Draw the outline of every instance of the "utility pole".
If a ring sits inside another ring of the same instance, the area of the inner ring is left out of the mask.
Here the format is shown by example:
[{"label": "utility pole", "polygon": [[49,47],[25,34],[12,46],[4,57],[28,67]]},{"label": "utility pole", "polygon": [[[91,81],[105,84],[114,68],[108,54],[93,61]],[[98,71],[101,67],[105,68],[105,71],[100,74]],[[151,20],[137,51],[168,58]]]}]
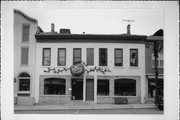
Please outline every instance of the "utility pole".
[{"label": "utility pole", "polygon": [[130,31],[130,24],[131,22],[135,22],[135,20],[131,20],[125,19],[121,21],[126,22],[128,22],[127,29],[127,34],[131,34]]}]

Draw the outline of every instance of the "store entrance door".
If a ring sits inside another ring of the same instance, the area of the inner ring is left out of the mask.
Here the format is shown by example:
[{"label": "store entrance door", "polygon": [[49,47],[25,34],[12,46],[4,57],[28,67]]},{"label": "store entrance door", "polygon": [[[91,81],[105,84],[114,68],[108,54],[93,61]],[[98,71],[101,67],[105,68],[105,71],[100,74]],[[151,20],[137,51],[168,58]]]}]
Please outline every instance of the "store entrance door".
[{"label": "store entrance door", "polygon": [[94,79],[86,79],[86,100],[88,100],[93,101],[94,99]]},{"label": "store entrance door", "polygon": [[76,78],[78,79],[72,79],[71,83],[72,89],[72,100],[83,100],[83,79],[82,79]]}]

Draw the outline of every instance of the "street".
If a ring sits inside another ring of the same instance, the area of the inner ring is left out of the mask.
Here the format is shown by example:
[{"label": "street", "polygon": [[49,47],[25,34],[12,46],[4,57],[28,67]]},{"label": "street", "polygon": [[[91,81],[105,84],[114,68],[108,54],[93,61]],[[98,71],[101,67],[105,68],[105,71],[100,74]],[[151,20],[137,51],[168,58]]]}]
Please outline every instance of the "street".
[{"label": "street", "polygon": [[94,110],[90,109],[90,110],[81,109],[75,110],[48,110],[50,111],[44,110],[31,111],[23,110],[24,111],[18,110],[17,112],[17,110],[13,113],[18,114],[163,114],[163,111],[160,110],[156,108],[147,109],[141,108],[139,109],[113,109],[115,110],[109,109],[100,109],[96,110],[98,109]]}]

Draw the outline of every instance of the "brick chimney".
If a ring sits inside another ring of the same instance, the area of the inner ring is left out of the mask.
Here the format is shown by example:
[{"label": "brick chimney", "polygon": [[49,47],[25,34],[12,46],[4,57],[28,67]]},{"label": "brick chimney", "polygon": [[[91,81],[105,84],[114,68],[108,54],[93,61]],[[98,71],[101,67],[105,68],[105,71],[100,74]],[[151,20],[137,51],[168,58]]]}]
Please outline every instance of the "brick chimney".
[{"label": "brick chimney", "polygon": [[51,32],[55,32],[54,28],[55,30],[55,27],[54,23],[51,23]]},{"label": "brick chimney", "polygon": [[127,27],[127,34],[131,34],[130,31],[130,24],[128,24]]}]

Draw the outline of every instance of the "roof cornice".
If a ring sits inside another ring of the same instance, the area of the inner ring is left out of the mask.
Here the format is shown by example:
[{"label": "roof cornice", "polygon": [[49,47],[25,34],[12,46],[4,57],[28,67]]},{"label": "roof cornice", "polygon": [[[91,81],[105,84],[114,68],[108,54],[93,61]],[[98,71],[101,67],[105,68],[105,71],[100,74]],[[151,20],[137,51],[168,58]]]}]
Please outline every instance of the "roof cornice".
[{"label": "roof cornice", "polygon": [[35,19],[31,17],[30,17],[21,11],[16,9],[14,9],[14,13],[21,15],[23,17],[30,22],[37,24],[38,21]]},{"label": "roof cornice", "polygon": [[35,35],[35,37],[38,43],[39,42],[100,42],[117,43],[144,43],[146,40],[146,36],[142,35],[133,35],[119,34],[115,35],[111,34],[53,34],[55,35],[47,34],[49,35],[43,34],[37,34],[39,35]]}]

